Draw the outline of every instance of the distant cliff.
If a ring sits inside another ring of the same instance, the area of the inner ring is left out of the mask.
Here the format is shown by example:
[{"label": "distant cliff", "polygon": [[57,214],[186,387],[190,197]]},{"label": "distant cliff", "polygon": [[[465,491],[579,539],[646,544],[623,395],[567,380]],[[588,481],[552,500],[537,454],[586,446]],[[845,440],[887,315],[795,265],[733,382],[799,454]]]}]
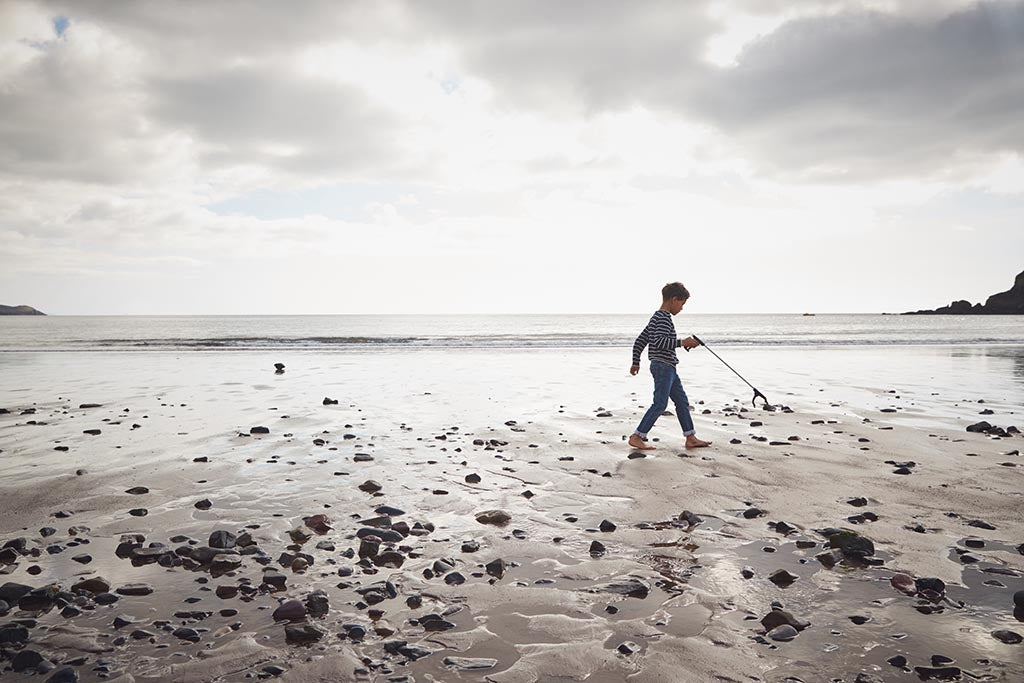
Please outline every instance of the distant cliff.
[{"label": "distant cliff", "polygon": [[44,313],[30,306],[23,305],[17,306],[10,306],[0,305],[0,315],[45,315]]},{"label": "distant cliff", "polygon": [[1007,291],[991,295],[984,304],[972,304],[965,300],[954,301],[950,305],[933,310],[922,310],[904,313],[908,315],[929,314],[1024,314],[1024,271],[1016,276],[1013,286]]}]

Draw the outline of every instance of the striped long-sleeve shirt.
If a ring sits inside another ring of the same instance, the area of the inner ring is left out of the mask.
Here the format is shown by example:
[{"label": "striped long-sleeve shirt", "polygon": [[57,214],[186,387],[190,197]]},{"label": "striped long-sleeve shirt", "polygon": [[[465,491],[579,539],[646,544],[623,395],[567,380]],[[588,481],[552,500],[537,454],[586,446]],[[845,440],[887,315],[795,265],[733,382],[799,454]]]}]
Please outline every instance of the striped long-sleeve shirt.
[{"label": "striped long-sleeve shirt", "polygon": [[647,325],[634,342],[632,353],[632,365],[639,365],[642,352],[645,346],[648,347],[648,355],[650,360],[676,365],[678,361],[675,349],[681,346],[681,341],[677,338],[671,314],[667,310],[660,309],[655,311]]}]

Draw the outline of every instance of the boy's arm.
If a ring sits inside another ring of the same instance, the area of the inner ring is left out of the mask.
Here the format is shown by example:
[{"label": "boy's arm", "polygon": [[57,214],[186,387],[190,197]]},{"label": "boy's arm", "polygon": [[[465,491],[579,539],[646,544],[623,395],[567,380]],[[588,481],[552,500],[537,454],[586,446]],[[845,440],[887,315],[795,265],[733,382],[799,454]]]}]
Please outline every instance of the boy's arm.
[{"label": "boy's arm", "polygon": [[641,353],[648,344],[648,329],[646,326],[644,329],[636,339],[633,346],[632,355],[632,366],[640,366]]}]

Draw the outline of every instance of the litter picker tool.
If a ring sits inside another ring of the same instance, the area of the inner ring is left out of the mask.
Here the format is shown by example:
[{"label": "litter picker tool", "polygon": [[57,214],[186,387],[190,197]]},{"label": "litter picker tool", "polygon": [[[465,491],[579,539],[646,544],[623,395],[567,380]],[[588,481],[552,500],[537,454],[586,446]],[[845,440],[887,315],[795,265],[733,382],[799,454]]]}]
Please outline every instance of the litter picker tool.
[{"label": "litter picker tool", "polygon": [[[749,386],[753,389],[754,393],[752,401],[752,405],[756,407],[756,400],[759,396],[764,402],[766,407],[769,403],[764,395],[717,354],[711,349],[698,337],[694,334],[692,337],[701,346],[705,347],[710,352],[727,367]],[[686,348],[686,352],[690,352],[690,348]]]}]

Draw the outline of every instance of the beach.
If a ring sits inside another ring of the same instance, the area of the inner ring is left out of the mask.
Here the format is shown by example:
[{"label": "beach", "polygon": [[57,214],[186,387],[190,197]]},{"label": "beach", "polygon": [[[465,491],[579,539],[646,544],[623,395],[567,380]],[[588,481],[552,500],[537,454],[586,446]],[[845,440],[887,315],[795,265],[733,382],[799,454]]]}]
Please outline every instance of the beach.
[{"label": "beach", "polygon": [[[714,445],[687,452],[675,416],[662,416],[652,433],[656,450],[638,453],[624,443],[651,400],[646,358],[639,377],[628,376],[628,348],[442,348],[307,350],[10,351],[0,354],[0,476],[0,539],[16,548],[0,581],[34,589],[15,598],[0,621],[10,653],[33,651],[55,671],[71,666],[82,680],[240,681],[265,678],[293,681],[773,681],[1022,680],[1024,652],[1009,633],[1024,633],[1013,594],[1024,589],[1024,438],[966,431],[977,422],[1024,428],[1024,346],[935,344],[931,345],[728,346],[717,351],[766,395],[773,407],[751,406],[751,390],[702,348],[683,355],[679,367],[699,435]],[[4,680],[41,680],[7,662]],[[870,554],[844,545],[850,537],[871,541]]]}]

